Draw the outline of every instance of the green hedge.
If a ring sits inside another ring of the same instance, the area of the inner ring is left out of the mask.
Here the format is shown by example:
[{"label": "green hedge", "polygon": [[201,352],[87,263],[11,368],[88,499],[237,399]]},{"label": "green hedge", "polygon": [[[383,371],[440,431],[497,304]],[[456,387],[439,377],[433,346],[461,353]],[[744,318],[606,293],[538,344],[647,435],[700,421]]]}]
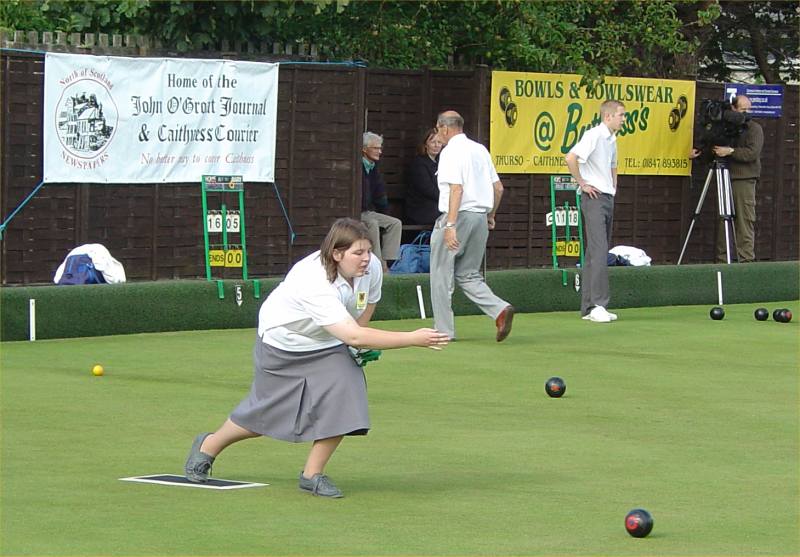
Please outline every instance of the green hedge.
[{"label": "green hedge", "polygon": [[[166,281],[106,285],[5,287],[0,290],[0,341],[27,340],[29,328],[29,299],[36,299],[36,334],[38,339],[80,337],[151,332],[255,327],[260,303],[281,279],[259,279],[260,298],[256,298],[253,281],[230,280],[222,282],[224,298],[220,299],[217,283],[200,280]],[[701,265],[610,268],[612,308],[705,304],[717,304],[717,271],[721,271],[726,304],[799,299],[800,295],[800,267],[796,261],[737,265]],[[562,271],[550,269],[488,272],[488,282],[496,293],[513,304],[521,312],[578,311],[581,296],[573,289],[575,270],[566,271],[566,286],[562,286]],[[428,275],[390,275],[384,281],[383,298],[374,317],[378,320],[419,318],[419,310],[416,286],[422,286],[427,316],[431,315]],[[454,300],[454,310],[457,315],[476,314],[480,311],[457,290]],[[241,306],[236,301],[236,286],[242,290]]]}]

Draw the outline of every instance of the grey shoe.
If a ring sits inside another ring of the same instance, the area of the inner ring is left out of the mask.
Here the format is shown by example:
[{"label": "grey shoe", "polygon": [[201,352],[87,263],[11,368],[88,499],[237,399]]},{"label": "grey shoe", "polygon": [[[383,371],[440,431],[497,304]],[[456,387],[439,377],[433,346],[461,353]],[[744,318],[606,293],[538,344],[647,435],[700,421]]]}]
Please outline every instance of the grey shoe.
[{"label": "grey shoe", "polygon": [[333,484],[328,476],[321,474],[316,474],[310,479],[306,478],[301,471],[299,478],[299,488],[304,491],[308,491],[313,495],[325,497],[340,498],[344,496],[342,492]]},{"label": "grey shoe", "polygon": [[215,457],[209,455],[200,451],[203,441],[210,433],[201,433],[195,438],[185,465],[185,475],[188,480],[194,483],[203,483],[207,482]]}]

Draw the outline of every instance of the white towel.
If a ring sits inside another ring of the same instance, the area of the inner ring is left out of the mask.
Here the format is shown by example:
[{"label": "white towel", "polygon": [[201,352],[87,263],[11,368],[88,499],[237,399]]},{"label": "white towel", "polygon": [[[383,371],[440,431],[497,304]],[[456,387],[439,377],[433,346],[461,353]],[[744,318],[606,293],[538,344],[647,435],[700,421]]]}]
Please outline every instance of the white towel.
[{"label": "white towel", "polygon": [[609,251],[615,255],[628,261],[629,265],[634,266],[649,266],[651,263],[651,258],[641,249],[629,246],[619,245],[621,246],[616,246]]},{"label": "white towel", "polygon": [[122,283],[126,282],[126,277],[124,269],[121,263],[111,256],[110,252],[102,244],[85,244],[75,248],[68,253],[65,261],[61,263],[56,272],[54,277],[53,282],[57,284],[62,276],[67,258],[73,255],[77,255],[84,254],[90,257],[94,266],[103,276],[107,283]]}]

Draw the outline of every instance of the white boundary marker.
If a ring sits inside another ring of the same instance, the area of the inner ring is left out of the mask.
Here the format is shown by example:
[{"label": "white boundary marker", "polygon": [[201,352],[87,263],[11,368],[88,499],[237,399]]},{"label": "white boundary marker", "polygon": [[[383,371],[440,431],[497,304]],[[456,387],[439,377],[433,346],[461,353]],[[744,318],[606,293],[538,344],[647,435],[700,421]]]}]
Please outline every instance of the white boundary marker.
[{"label": "white boundary marker", "polygon": [[29,341],[36,341],[36,312],[35,299],[29,299]]},{"label": "white boundary marker", "polygon": [[426,316],[424,303],[422,290],[421,285],[416,285],[417,295],[419,308],[420,312],[420,316],[422,319],[426,319]]},{"label": "white boundary marker", "polygon": [[718,301],[718,305],[721,306],[723,305],[722,281],[722,278],[721,271],[717,271],[717,279]]},{"label": "white boundary marker", "polygon": [[182,478],[182,476],[171,474],[155,474],[151,475],[135,477],[119,478],[120,481],[127,481],[132,482],[158,484],[172,486],[198,488],[220,490],[227,490],[269,486],[271,484],[259,483],[241,482],[234,480],[227,480],[219,478],[213,478],[209,481],[215,481],[236,482],[236,485],[227,485],[223,486],[206,484],[172,482],[152,478],[160,478],[166,476],[178,478]]}]

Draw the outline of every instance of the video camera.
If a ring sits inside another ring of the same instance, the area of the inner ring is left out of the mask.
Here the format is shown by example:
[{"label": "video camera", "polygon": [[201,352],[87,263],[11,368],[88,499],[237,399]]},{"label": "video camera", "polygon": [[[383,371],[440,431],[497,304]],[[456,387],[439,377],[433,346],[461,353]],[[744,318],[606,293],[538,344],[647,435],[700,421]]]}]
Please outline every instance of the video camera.
[{"label": "video camera", "polygon": [[701,141],[703,147],[718,146],[731,146],[739,136],[743,133],[750,118],[749,114],[733,110],[731,103],[727,101],[704,99],[701,103],[699,114],[699,124],[703,130]]}]

